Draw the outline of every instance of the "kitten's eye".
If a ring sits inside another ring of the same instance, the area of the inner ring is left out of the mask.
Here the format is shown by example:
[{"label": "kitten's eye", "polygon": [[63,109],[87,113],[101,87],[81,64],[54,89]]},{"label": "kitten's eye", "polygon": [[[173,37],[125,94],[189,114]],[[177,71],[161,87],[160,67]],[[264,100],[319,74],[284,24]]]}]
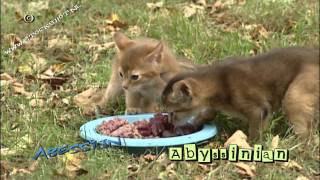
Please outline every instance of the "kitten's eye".
[{"label": "kitten's eye", "polygon": [[140,77],[137,75],[131,75],[131,79],[134,80],[136,80]]},{"label": "kitten's eye", "polygon": [[122,73],[120,72],[119,74],[121,78],[123,77]]}]

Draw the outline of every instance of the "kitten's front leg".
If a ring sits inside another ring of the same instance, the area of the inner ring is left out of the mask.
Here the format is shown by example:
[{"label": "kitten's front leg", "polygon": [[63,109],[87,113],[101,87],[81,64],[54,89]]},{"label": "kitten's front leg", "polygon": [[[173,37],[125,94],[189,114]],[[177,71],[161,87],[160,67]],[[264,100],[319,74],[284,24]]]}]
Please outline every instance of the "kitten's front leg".
[{"label": "kitten's front leg", "polygon": [[118,69],[116,62],[113,62],[112,71],[112,73],[106,89],[102,96],[97,100],[93,101],[85,107],[84,112],[86,114],[90,115],[94,114],[95,110],[96,110],[97,106],[101,108],[105,106],[108,103],[113,103],[118,101],[120,99],[118,99],[124,92],[121,86],[121,80],[119,77],[117,67]]},{"label": "kitten's front leg", "polygon": [[262,136],[262,134],[266,127],[268,123],[268,120],[271,114],[270,115],[270,110],[266,108],[254,107],[247,111],[247,115],[249,122],[249,137],[251,140],[255,138],[261,138]]},{"label": "kitten's front leg", "polygon": [[143,109],[140,106],[141,99],[143,98],[140,94],[131,92],[129,91],[127,91],[125,95],[126,101],[126,109],[125,114],[129,114],[127,115],[134,114],[138,114],[143,113]]},{"label": "kitten's front leg", "polygon": [[128,108],[125,110],[125,114],[127,115],[131,115],[140,114],[142,113],[142,109],[140,108]]}]

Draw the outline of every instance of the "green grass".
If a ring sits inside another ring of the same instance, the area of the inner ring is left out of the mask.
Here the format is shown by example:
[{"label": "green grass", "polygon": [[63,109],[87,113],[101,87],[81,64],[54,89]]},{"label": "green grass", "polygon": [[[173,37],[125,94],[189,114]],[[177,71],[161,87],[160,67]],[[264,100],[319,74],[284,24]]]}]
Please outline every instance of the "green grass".
[{"label": "green grass", "polygon": [[[84,142],[79,136],[79,127],[91,119],[82,114],[81,110],[72,103],[72,97],[80,92],[93,86],[106,86],[110,75],[111,61],[116,51],[113,47],[101,54],[97,62],[93,63],[91,59],[93,54],[87,51],[85,46],[80,44],[82,37],[91,36],[92,42],[102,43],[110,41],[111,35],[108,31],[102,31],[101,26],[106,26],[106,19],[111,13],[115,13],[131,27],[136,25],[142,30],[140,35],[163,40],[167,43],[178,56],[185,56],[199,64],[211,63],[229,56],[250,55],[253,49],[259,53],[278,47],[286,47],[292,45],[319,47],[319,8],[318,1],[312,0],[305,1],[301,0],[279,1],[265,0],[261,1],[247,0],[245,5],[241,6],[236,4],[227,6],[219,12],[211,14],[209,9],[188,19],[183,16],[183,6],[192,2],[180,0],[165,1],[164,6],[155,12],[147,8],[146,1],[136,1],[116,0],[106,1],[100,0],[92,1],[82,0],[80,9],[72,15],[65,17],[58,23],[46,31],[36,35],[39,41],[28,49],[18,48],[13,54],[7,55],[1,52],[1,73],[7,73],[25,85],[25,90],[44,97],[45,103],[43,107],[30,107],[30,100],[22,95],[15,94],[11,87],[1,87],[1,146],[17,151],[13,154],[9,155],[2,154],[1,159],[7,162],[9,171],[29,167],[33,162],[32,158],[40,145],[46,149],[50,147],[59,147],[65,144],[72,144]],[[149,170],[150,163],[144,160],[143,156],[134,157],[124,149],[106,149],[86,152],[86,157],[82,161],[82,167],[89,173],[78,176],[79,179],[100,178],[104,177],[108,179],[155,179],[160,176],[171,179],[193,179],[197,177],[221,179],[233,179],[244,178],[235,171],[234,164],[226,161],[215,161],[204,169],[195,162],[184,162],[156,161]],[[262,163],[256,163],[258,179],[294,179],[301,175],[314,179],[319,178],[319,133],[315,134],[315,138],[308,143],[301,144],[292,133],[286,120],[279,114],[274,117],[263,140],[256,142],[268,149],[273,135],[280,134],[281,139],[278,147],[290,149],[290,159],[299,163],[303,168],[299,170],[281,168],[281,163],[266,164]],[[36,61],[31,58],[31,53],[44,57],[47,64],[42,68],[32,68],[32,75],[37,75],[53,64],[61,63],[54,55],[49,53],[47,45],[49,39],[58,38],[64,35],[69,38],[74,45],[65,51],[75,57],[74,61],[64,62],[65,67],[62,73],[70,76],[69,81],[63,85],[63,89],[54,90],[47,86],[43,82],[29,79],[25,74],[18,72],[18,67],[22,65],[32,66]],[[74,5],[75,1],[68,2],[62,1],[50,1],[48,10],[40,10],[34,23],[17,22],[14,13],[20,3],[23,14],[27,13],[27,2],[15,1],[1,1],[1,37],[13,33],[21,38],[55,18],[54,11],[62,12],[68,7]],[[64,155],[47,160],[41,157],[38,167],[31,174],[19,173],[14,173],[10,177],[14,179],[40,179],[67,178],[60,174],[65,170]],[[246,132],[246,125],[237,119],[224,115],[220,115],[217,121],[219,125],[219,135],[210,141],[209,147],[219,147],[235,130],[240,129]],[[253,25],[262,25],[269,33],[267,39],[259,34],[253,37],[256,30],[250,30],[246,28]],[[124,109],[123,104],[119,107],[107,107],[117,114],[122,114]],[[1,38],[2,51],[10,47],[8,41]],[[217,13],[225,13],[224,22],[218,22]],[[136,34],[130,33],[128,29],[121,30],[130,37],[135,38]],[[130,164],[139,167],[135,172],[127,168]],[[69,99],[70,103],[66,104],[62,102],[63,98]],[[25,141],[24,137],[29,137],[31,141]]]}]

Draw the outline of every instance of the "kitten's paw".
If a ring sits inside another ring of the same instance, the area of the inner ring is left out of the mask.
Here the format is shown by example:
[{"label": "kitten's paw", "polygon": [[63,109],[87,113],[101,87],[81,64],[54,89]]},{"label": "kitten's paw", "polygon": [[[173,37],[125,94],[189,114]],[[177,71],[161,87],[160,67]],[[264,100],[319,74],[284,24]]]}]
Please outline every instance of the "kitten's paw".
[{"label": "kitten's paw", "polygon": [[126,115],[133,115],[142,113],[142,109],[140,108],[127,108],[125,112]]},{"label": "kitten's paw", "polygon": [[94,104],[90,104],[92,105],[85,106],[83,107],[83,111],[84,115],[88,116],[92,116],[100,112],[100,107]]}]

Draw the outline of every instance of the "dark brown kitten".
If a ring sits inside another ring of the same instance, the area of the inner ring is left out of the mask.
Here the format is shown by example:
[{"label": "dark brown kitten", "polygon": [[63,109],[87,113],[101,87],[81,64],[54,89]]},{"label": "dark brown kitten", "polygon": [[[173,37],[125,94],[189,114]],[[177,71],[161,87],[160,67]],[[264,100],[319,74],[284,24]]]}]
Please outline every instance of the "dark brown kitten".
[{"label": "dark brown kitten", "polygon": [[168,110],[173,112],[171,118],[174,123],[178,125],[189,123],[198,126],[209,120],[214,120],[215,112],[219,111],[228,112],[237,116],[241,116],[249,120],[249,137],[257,137],[265,127],[271,114],[282,106],[284,112],[292,124],[296,134],[305,137],[309,136],[313,126],[317,126],[319,119],[319,50],[306,48],[293,47],[291,48],[277,49],[270,52],[252,57],[244,58],[232,58],[221,63],[205,68],[198,69],[197,72],[180,74],[171,80],[168,84],[163,93],[163,102],[168,108]]}]

